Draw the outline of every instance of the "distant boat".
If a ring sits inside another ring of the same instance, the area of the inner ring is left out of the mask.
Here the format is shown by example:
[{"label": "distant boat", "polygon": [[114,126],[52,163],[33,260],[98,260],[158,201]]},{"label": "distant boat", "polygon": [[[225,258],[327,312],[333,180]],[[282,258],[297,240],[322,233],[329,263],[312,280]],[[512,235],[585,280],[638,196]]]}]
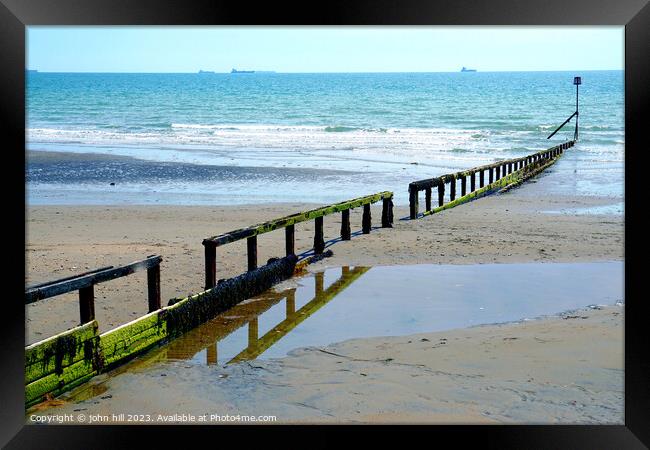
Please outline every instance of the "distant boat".
[{"label": "distant boat", "polygon": [[212,71],[209,71],[199,70],[198,74],[213,74],[216,72]]},{"label": "distant boat", "polygon": [[462,67],[461,72],[476,72],[476,69],[469,69],[465,67]]},{"label": "distant boat", "polygon": [[240,70],[242,71],[233,68],[231,71],[232,74],[241,73],[255,73],[255,71],[250,71]]},{"label": "distant boat", "polygon": [[33,69],[27,69],[27,73],[37,73],[38,71],[39,70]]}]

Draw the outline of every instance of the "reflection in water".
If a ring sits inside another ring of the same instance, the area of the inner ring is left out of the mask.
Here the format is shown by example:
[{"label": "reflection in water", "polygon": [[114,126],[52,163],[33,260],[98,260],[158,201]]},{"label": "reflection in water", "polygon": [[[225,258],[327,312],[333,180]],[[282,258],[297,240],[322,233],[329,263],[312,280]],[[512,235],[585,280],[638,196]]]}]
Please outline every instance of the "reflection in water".
[{"label": "reflection in water", "polygon": [[[269,291],[259,296],[241,303],[222,314],[179,337],[164,347],[167,359],[185,360],[192,359],[205,349],[205,360],[208,365],[219,363],[219,343],[232,335],[243,327],[247,327],[247,345],[233,357],[225,360],[230,363],[253,359],[262,354],[297,326],[329,302],[362,275],[370,269],[369,267],[343,267],[339,278],[325,288],[325,272],[314,273],[314,291],[313,298],[296,310],[296,287],[281,292]],[[260,336],[260,320],[262,315],[281,302],[285,300],[284,318],[265,333]]]}]

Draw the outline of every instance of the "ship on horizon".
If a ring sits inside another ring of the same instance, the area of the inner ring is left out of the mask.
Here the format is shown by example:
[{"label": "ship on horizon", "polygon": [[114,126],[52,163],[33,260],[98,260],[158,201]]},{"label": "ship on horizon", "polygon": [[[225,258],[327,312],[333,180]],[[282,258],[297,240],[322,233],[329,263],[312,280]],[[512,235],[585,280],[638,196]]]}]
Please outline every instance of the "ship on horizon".
[{"label": "ship on horizon", "polygon": [[255,73],[255,71],[251,70],[248,71],[244,70],[238,70],[234,68],[231,71],[232,74],[239,73]]},{"label": "ship on horizon", "polygon": [[469,69],[465,67],[462,67],[461,71],[459,72],[477,72],[477,70],[475,69]]}]

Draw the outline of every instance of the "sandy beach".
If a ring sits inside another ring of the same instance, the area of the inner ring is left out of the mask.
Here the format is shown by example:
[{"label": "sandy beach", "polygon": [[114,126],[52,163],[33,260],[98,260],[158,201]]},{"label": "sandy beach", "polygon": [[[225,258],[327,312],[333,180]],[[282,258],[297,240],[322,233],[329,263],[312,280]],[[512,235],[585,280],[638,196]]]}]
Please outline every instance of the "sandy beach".
[{"label": "sandy beach", "polygon": [[[110,373],[101,375],[75,391],[27,412],[49,415],[66,413],[109,414],[125,411],[141,414],[227,414],[274,415],[283,423],[623,423],[623,309],[621,305],[597,310],[576,311],[545,319],[406,336],[355,339],[327,346],[296,349],[284,358],[246,362],[227,366],[192,366],[192,371],[180,361],[156,365],[155,350]],[[311,272],[330,267],[422,264],[459,264],[623,261],[624,216],[615,214],[579,214],[571,213],[615,204],[621,200],[607,197],[545,195],[545,189],[555,181],[546,173],[505,194],[490,196],[417,221],[399,220],[409,212],[404,205],[396,205],[394,228],[374,228],[369,235],[357,235],[349,242],[331,242],[333,256],[308,267]],[[161,279],[162,301],[202,290],[204,281],[203,238],[317,206],[313,204],[271,204],[239,206],[33,206],[26,208],[27,284],[63,277],[96,267],[125,264],[152,254],[162,254]],[[102,332],[146,314],[146,274],[138,274],[96,286],[96,315]],[[26,306],[26,343],[30,343],[77,325],[78,301],[75,292]],[[217,278],[233,277],[246,269],[246,243],[242,241],[219,248],[217,255]],[[259,262],[284,254],[284,233],[274,232],[258,237]],[[299,253],[312,247],[313,222],[296,226],[296,245]],[[340,216],[325,217],[325,238],[334,240],[339,234]],[[361,210],[351,212],[353,232],[361,229]],[[372,209],[373,225],[378,227],[382,208],[378,204]]]},{"label": "sandy beach", "polygon": [[[369,235],[355,235],[351,241],[336,242],[329,247],[335,255],[312,266],[310,270],[347,265],[448,264],[615,261],[623,259],[623,217],[619,215],[563,214],[545,213],[566,208],[590,208],[613,203],[613,199],[596,197],[544,197],[544,183],[553,183],[544,175],[504,195],[495,195],[416,221],[398,220],[408,215],[408,207],[396,205],[394,229],[375,228]],[[181,206],[36,206],[26,208],[26,285],[60,278],[103,266],[126,264],[153,254],[162,255],[161,276],[161,296],[164,304],[171,298],[202,291],[204,284],[203,238],[318,206],[310,204],[275,204],[265,205],[219,207]],[[146,274],[140,273],[96,286],[96,315],[102,332],[147,313]],[[77,325],[78,319],[78,300],[75,292],[28,305],[26,309],[27,344]],[[217,253],[217,278],[231,277],[246,271],[246,245],[244,240],[220,248]],[[277,231],[258,237],[259,264],[274,256],[284,256],[284,233]],[[296,225],[296,247],[299,252],[308,250],[313,244],[313,221]],[[339,235],[340,215],[325,217],[325,239],[334,239]],[[353,232],[361,229],[361,208],[350,213]],[[380,226],[381,206],[377,204],[372,207],[373,226]]]},{"label": "sandy beach", "polygon": [[135,423],[127,418],[113,418],[113,414],[124,412],[140,416],[140,423],[197,423],[197,416],[216,414],[225,418],[209,420],[204,423],[244,423],[226,419],[226,415],[276,416],[276,423],[369,423],[506,424],[510,423],[545,424],[623,424],[624,375],[622,306],[600,308],[581,310],[532,321],[395,337],[355,339],[324,347],[311,347],[295,350],[288,357],[263,361],[257,360],[226,366],[189,366],[183,361],[158,364],[156,354],[139,358],[108,375],[102,375],[70,393],[27,411],[27,417],[68,414],[105,417],[108,423]]}]

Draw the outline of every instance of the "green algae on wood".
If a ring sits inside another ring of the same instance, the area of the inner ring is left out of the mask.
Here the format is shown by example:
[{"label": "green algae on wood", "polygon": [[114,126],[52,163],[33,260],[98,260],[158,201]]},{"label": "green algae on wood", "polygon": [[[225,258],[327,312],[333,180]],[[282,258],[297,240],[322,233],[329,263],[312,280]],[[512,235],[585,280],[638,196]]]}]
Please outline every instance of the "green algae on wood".
[{"label": "green algae on wood", "polygon": [[502,190],[519,184],[544,170],[555,162],[557,158],[554,158],[545,164],[537,163],[528,165],[521,169],[505,176],[496,181],[466,195],[458,198],[441,206],[428,211],[423,212],[422,217],[440,212],[487,195],[497,190]]},{"label": "green algae on wood", "polygon": [[95,375],[98,371],[92,361],[82,360],[62,369],[62,374],[53,373],[38,379],[30,383],[25,386],[25,403],[29,405],[43,400],[47,394],[52,395],[52,392],[58,390],[67,390],[70,384],[84,377]]},{"label": "green algae on wood", "polygon": [[25,347],[25,382],[30,383],[52,373],[62,374],[64,368],[82,360],[92,360],[93,356],[92,346],[96,345],[98,323],[93,321]]},{"label": "green algae on wood", "polygon": [[104,370],[114,364],[132,356],[164,340],[168,336],[166,322],[161,317],[163,314],[163,309],[146,315],[141,318],[100,335],[100,345],[103,368]]},{"label": "green algae on wood", "polygon": [[[568,141],[559,145],[524,157],[507,160],[502,160],[492,164],[477,167],[464,171],[424,180],[416,181],[409,184],[410,219],[414,219],[419,216],[418,207],[418,192],[423,189],[428,193],[432,187],[437,187],[439,192],[439,207],[431,209],[427,204],[427,210],[420,217],[429,215],[447,209],[488,194],[498,188],[503,192],[521,183],[535,174],[551,165],[558,158],[562,155],[564,150],[575,145],[575,141]],[[451,201],[445,204],[443,200],[445,183],[450,182],[453,191],[455,180],[459,177],[464,181],[466,176],[470,176],[471,186],[471,193],[466,196],[463,189],[461,198],[455,200],[454,191],[450,196]],[[478,171],[480,176],[480,188],[475,191],[474,175]],[[490,184],[483,186],[485,169],[489,171]],[[496,169],[496,182],[493,182],[492,170]],[[503,166],[503,175],[499,172]],[[532,174],[531,170],[538,170]]]},{"label": "green algae on wood", "polygon": [[220,246],[231,242],[265,233],[294,224],[361,206],[377,202],[383,199],[388,199],[394,197],[392,192],[385,191],[379,193],[350,200],[295,214],[245,228],[232,231],[231,232],[208,238],[203,241],[204,245]]}]

